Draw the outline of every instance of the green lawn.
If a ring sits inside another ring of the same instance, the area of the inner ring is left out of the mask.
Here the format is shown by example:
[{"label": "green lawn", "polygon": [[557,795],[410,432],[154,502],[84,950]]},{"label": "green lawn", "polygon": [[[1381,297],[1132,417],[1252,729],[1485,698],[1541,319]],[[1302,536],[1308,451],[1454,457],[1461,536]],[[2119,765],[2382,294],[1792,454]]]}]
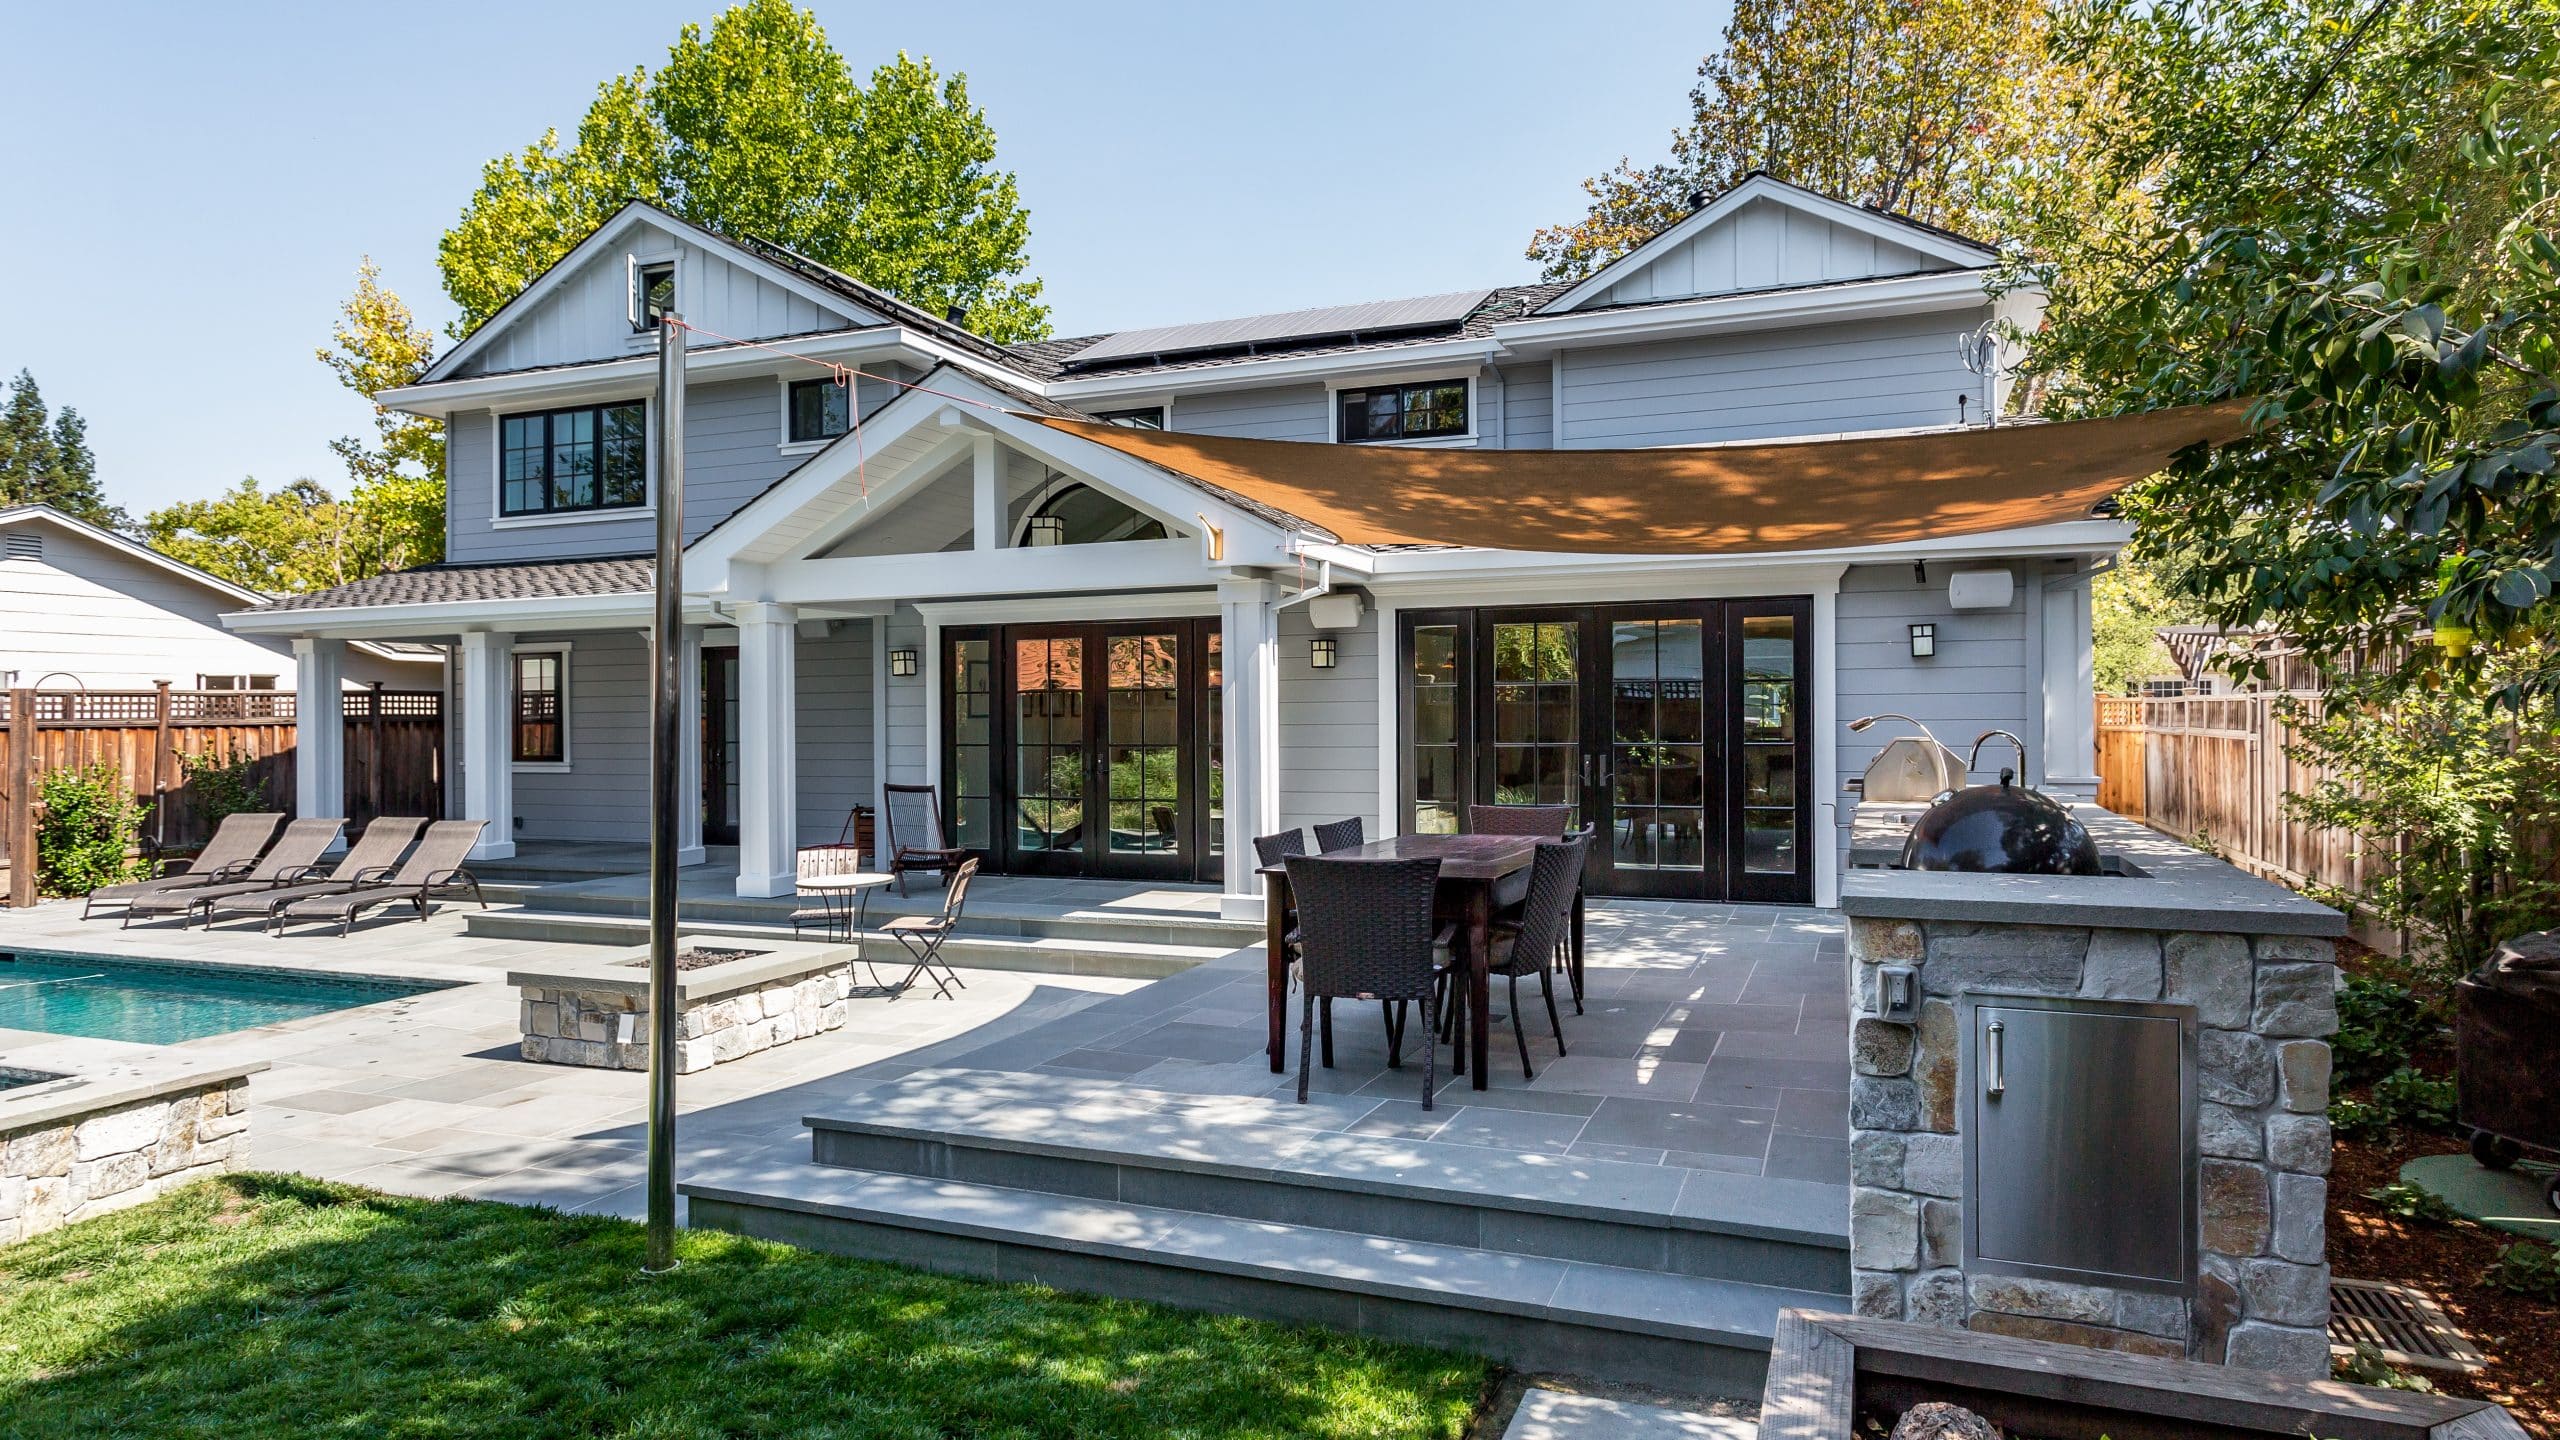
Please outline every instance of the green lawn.
[{"label": "green lawn", "polygon": [[939,1276],[700,1231],[681,1235],[681,1269],[643,1279],[640,1226],[482,1202],[413,1200],[292,1177],[248,1175],[201,1183],[151,1204],[0,1248],[0,1437],[597,1437],[1457,1437],[1487,1382],[1486,1361],[1323,1332]]}]

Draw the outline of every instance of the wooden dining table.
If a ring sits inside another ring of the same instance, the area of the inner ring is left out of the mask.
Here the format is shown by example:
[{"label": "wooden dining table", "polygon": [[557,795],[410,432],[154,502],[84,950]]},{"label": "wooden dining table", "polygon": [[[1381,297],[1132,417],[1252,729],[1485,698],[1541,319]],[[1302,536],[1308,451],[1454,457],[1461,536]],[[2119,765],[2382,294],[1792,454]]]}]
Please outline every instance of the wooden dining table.
[{"label": "wooden dining table", "polygon": [[[1487,958],[1490,952],[1490,924],[1496,911],[1524,899],[1537,850],[1537,837],[1498,835],[1407,835],[1326,853],[1329,858],[1396,859],[1432,858],[1441,861],[1434,901],[1435,919],[1457,925],[1456,957],[1465,974],[1468,1028],[1457,1063],[1469,1071],[1474,1089],[1486,1089],[1489,1043]],[[1285,864],[1259,867],[1266,893],[1269,1062],[1273,1073],[1285,1073],[1288,975],[1286,940],[1292,900]]]}]

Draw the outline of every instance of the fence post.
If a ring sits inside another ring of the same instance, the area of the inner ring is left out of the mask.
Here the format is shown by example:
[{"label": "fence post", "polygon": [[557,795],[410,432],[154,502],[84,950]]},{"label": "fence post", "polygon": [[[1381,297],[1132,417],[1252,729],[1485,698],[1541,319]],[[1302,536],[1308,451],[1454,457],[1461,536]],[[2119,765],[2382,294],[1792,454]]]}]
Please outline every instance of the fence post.
[{"label": "fence post", "polygon": [[10,714],[9,801],[6,820],[10,862],[9,904],[17,909],[31,906],[36,902],[37,856],[35,814],[39,767],[34,690],[21,688],[9,691]]},{"label": "fence post", "polygon": [[371,770],[368,787],[369,814],[378,817],[383,810],[384,772],[384,682],[377,680],[369,683],[370,727],[368,754]]},{"label": "fence post", "polygon": [[171,748],[172,682],[164,679],[155,681],[155,733],[153,750],[154,824],[153,848],[156,856],[166,850],[166,801],[173,758]]}]

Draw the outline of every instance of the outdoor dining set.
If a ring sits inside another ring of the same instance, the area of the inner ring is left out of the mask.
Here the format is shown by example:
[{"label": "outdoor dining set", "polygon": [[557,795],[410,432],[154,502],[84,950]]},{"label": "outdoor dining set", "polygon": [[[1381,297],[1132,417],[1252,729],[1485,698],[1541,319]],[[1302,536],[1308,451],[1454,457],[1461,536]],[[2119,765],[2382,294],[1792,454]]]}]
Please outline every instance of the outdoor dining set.
[{"label": "outdoor dining set", "polygon": [[1566,1046],[1553,986],[1561,970],[1580,1014],[1583,983],[1583,868],[1591,836],[1573,828],[1574,810],[1565,806],[1473,806],[1467,835],[1404,835],[1370,842],[1357,818],[1316,826],[1312,852],[1303,831],[1292,830],[1253,841],[1266,890],[1270,1068],[1285,1071],[1288,991],[1300,992],[1298,1099],[1307,1100],[1314,1057],[1333,1065],[1333,1000],[1376,1001],[1385,1020],[1390,1068],[1402,1068],[1407,1019],[1418,1002],[1423,1017],[1423,1108],[1433,1109],[1438,1043],[1454,1040],[1453,1069],[1488,1087],[1490,980],[1507,981],[1510,1019],[1525,1076],[1534,1075],[1520,1004],[1520,981],[1536,979],[1560,1055]]}]

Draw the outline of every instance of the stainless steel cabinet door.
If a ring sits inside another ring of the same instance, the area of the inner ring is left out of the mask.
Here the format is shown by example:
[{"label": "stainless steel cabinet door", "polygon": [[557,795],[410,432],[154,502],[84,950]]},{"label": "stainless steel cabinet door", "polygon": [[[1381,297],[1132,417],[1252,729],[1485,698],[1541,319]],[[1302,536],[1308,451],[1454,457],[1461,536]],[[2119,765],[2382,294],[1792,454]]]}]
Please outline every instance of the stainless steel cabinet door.
[{"label": "stainless steel cabinet door", "polygon": [[1978,997],[1966,1003],[1967,1265],[1973,1269],[2183,1292],[2193,1285],[2196,1222],[2192,1014],[2179,1007]]}]

